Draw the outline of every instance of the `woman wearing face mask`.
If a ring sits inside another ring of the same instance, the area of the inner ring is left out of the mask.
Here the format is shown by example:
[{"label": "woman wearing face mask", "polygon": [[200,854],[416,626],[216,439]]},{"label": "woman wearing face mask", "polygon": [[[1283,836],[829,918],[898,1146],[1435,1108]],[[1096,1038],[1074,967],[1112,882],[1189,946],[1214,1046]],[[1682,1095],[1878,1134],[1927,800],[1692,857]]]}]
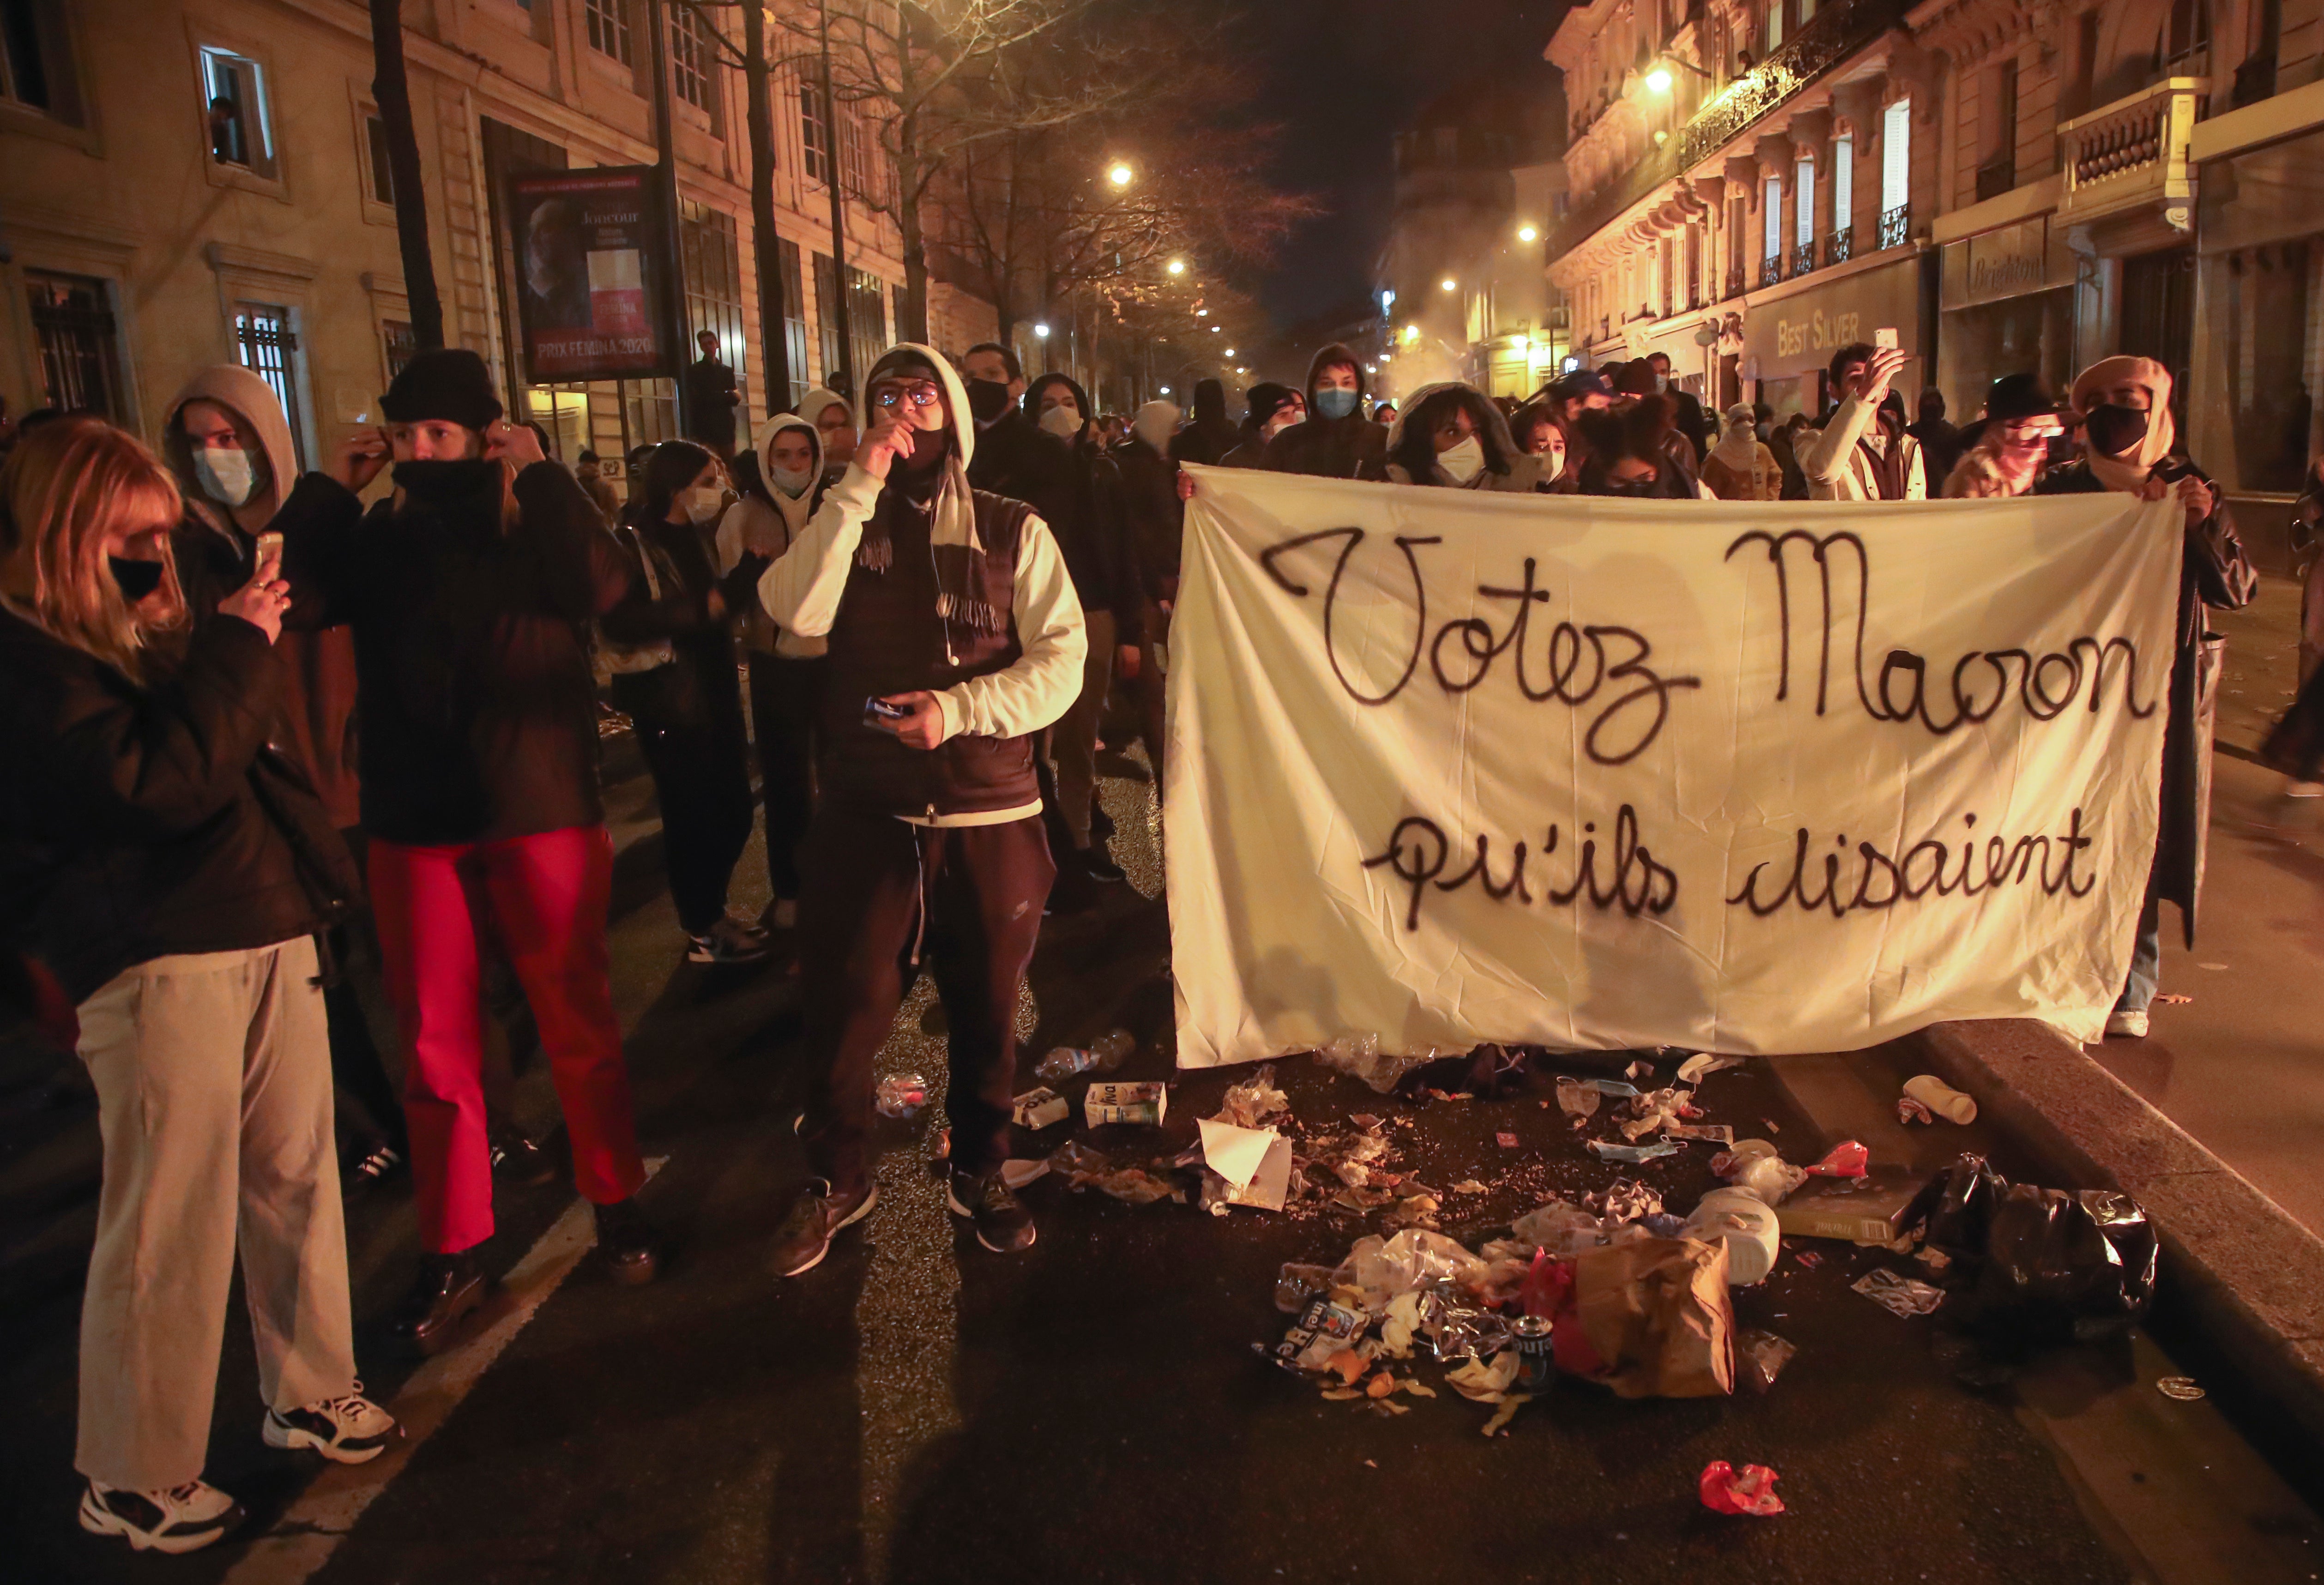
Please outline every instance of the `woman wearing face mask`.
[{"label": "woman wearing face mask", "polygon": [[752,720],[766,812],[766,845],[772,900],[764,921],[779,931],[794,928],[800,885],[798,849],[812,815],[813,764],[826,643],[778,629],[752,594],[758,576],[789,548],[823,499],[825,478],[817,429],[798,416],[785,414],[771,419],[760,429],[752,452],[738,459],[735,473],[740,496],[721,518],[715,538],[718,572],[726,588],[740,590],[731,604],[742,613],[742,640],[748,665]]},{"label": "woman wearing face mask", "polygon": [[[635,576],[628,596],[599,619],[600,631],[618,644],[666,646],[662,664],[616,669],[610,680],[613,704],[632,718],[661,805],[666,870],[691,963],[724,965],[758,961],[768,950],[763,932],[727,912],[727,896],[733,868],[749,839],[752,818],[743,720],[726,589],[712,538],[728,503],[723,466],[710,451],[689,441],[659,444],[647,462],[643,490],[615,535],[632,559]],[[736,576],[743,585],[756,567]]]},{"label": "woman wearing face mask", "polygon": [[2126,988],[2107,1027],[2107,1035],[2143,1038],[2159,981],[2161,901],[2176,903],[2191,948],[2208,830],[2210,743],[2224,640],[2208,631],[2204,609],[2239,609],[2256,592],[2256,577],[2227,512],[2200,467],[2172,452],[2172,376],[2152,358],[2119,356],[2102,360],[2076,377],[2070,403],[2083,419],[2080,458],[2048,473],[2034,487],[2035,494],[2117,492],[2181,502],[2185,523],[2157,846]]},{"label": "woman wearing face mask", "polygon": [[1535,487],[1539,493],[1571,494],[1578,491],[1578,471],[1571,466],[1567,427],[1561,421],[1560,404],[1554,396],[1545,395],[1521,409],[1511,423],[1513,438],[1521,450],[1540,458],[1541,475]]},{"label": "woman wearing face mask", "polygon": [[359,880],[323,809],[265,744],[282,677],[271,654],[290,597],[272,556],[193,624],[169,551],[183,507],[171,475],[133,438],[97,419],[62,419],[25,436],[0,473],[0,865],[13,905],[0,919],[0,950],[37,955],[78,1002],[78,1048],[101,1106],[102,1184],[82,1305],[77,1467],[86,1478],[78,1522],[142,1550],[186,1553],[216,1542],[244,1516],[235,1499],[201,1480],[237,1254],[256,1342],[263,1441],[276,1448],[310,1447],[341,1463],[376,1458],[396,1427],[355,1381],[345,1238],[331,1127],[332,1089],[314,935],[356,896]]},{"label": "woman wearing face mask", "polygon": [[1578,493],[1584,495],[1665,500],[1711,499],[1709,491],[1674,463],[1669,447],[1675,430],[1675,405],[1667,395],[1651,394],[1640,397],[1624,411],[1587,412],[1582,418],[1592,455],[1582,471]]},{"label": "woman wearing face mask", "polygon": [[[271,387],[255,373],[235,364],[198,370],[171,401],[161,449],[187,501],[186,517],[172,539],[172,553],[197,622],[206,620],[226,593],[246,583],[256,565],[257,539],[300,484],[288,420]],[[307,778],[336,825],[360,853],[360,783],[356,765],[355,643],[351,632],[342,629],[283,633],[272,653],[282,681],[271,741]],[[343,927],[329,938],[333,970],[325,990],[341,1140],[352,1183],[374,1182],[395,1174],[410,1155],[402,1110],[353,981],[355,959]]]},{"label": "woman wearing face mask", "polygon": [[1983,420],[1945,482],[1943,494],[1946,499],[2009,498],[2033,493],[2045,468],[2052,439],[2062,432],[2053,399],[2037,373],[2005,374],[1992,382],[1985,405]]},{"label": "woman wearing face mask", "polygon": [[850,401],[825,387],[813,387],[801,398],[798,416],[817,431],[826,481],[836,478],[853,458],[859,438]]},{"label": "woman wearing face mask", "polygon": [[1738,403],[1726,411],[1724,430],[1708,455],[1702,466],[1702,482],[1717,498],[1726,501],[1770,501],[1781,498],[1784,472],[1772,449],[1758,438],[1751,406]]},{"label": "woman wearing face mask", "polygon": [[1532,493],[1545,470],[1540,456],[1517,450],[1500,410],[1472,387],[1457,382],[1427,385],[1414,393],[1388,434],[1386,475],[1389,483],[1459,488]]}]

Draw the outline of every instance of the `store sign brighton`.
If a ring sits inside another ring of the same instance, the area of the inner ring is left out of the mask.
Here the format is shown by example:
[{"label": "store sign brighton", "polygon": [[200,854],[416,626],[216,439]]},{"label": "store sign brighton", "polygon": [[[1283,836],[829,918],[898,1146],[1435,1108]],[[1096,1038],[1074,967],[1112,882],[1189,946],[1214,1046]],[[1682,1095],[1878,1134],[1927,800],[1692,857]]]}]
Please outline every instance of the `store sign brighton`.
[{"label": "store sign brighton", "polygon": [[1268,1058],[1370,1035],[1393,1053],[1462,1052],[1480,1043],[1790,1053],[1859,1049],[1944,1019],[2032,1017],[2095,1039],[2124,980],[2154,845],[2181,524],[2173,504],[2107,494],[1923,503],[1670,503],[1415,488],[1201,468],[1171,640],[1167,862],[1182,1065]]},{"label": "store sign brighton", "polygon": [[2045,217],[2038,217],[1946,244],[1941,253],[1941,307],[1950,311],[2074,284],[2074,259],[2061,235],[2053,235]]},{"label": "store sign brighton", "polygon": [[1899,346],[1913,351],[1918,337],[1917,265],[1908,261],[1885,266],[1748,309],[1745,320],[1745,346],[1757,365],[1755,378],[1781,378],[1825,367],[1833,354],[1852,343],[1877,343],[1883,330],[1895,333]]}]

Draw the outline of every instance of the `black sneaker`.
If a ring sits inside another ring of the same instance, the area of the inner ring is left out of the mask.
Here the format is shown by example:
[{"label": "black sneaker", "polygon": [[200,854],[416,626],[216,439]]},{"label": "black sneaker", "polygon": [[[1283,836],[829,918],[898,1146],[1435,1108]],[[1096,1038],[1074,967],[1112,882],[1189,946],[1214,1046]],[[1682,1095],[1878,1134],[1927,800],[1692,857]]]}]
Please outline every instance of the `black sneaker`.
[{"label": "black sneaker", "polygon": [[836,1232],[867,1216],[877,1201],[877,1185],[869,1184],[853,1194],[839,1194],[826,1180],[813,1180],[798,1194],[777,1233],[771,1261],[778,1276],[799,1276],[822,1262]]},{"label": "black sneaker", "polygon": [[1030,1247],[1036,1241],[1037,1230],[1031,1216],[998,1171],[980,1178],[956,1171],[948,1177],[947,1205],[954,1213],[972,1220],[979,1243],[987,1249],[1001,1253],[1016,1252]]},{"label": "black sneaker", "polygon": [[80,1501],[78,1517],[81,1527],[95,1534],[122,1536],[137,1551],[154,1550],[169,1553],[189,1553],[213,1544],[243,1522],[246,1512],[233,1497],[198,1479],[170,1489],[144,1491],[109,1488],[91,1479]]},{"label": "black sneaker", "polygon": [[1104,843],[1100,841],[1079,852],[1078,856],[1083,869],[1093,880],[1107,884],[1119,884],[1127,881],[1126,871],[1112,860]]},{"label": "black sneaker", "polygon": [[541,1145],[515,1126],[504,1124],[493,1127],[490,1132],[491,1169],[495,1181],[513,1186],[541,1186],[553,1181],[557,1175],[557,1163]]},{"label": "black sneaker", "polygon": [[451,1341],[462,1319],[481,1305],[488,1281],[473,1250],[451,1254],[424,1255],[419,1276],[391,1320],[391,1335],[425,1355],[437,1354]]},{"label": "black sneaker", "polygon": [[659,1271],[659,1254],[651,1227],[638,1209],[634,1198],[594,1207],[597,1246],[604,1254],[614,1280],[626,1286],[643,1286],[653,1281]]},{"label": "black sneaker", "polygon": [[406,1165],[405,1155],[391,1145],[383,1142],[375,1144],[346,1170],[346,1181],[350,1188],[369,1187],[382,1183],[400,1173]]}]

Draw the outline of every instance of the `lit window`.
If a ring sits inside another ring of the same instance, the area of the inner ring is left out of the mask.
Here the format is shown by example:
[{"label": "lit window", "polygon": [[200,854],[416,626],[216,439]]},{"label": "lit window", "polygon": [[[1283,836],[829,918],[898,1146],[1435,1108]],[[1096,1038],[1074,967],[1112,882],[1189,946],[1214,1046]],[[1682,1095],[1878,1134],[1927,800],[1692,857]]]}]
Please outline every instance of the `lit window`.
[{"label": "lit window", "polygon": [[804,171],[810,180],[829,184],[833,160],[830,120],[819,85],[802,83],[799,91]]},{"label": "lit window", "polygon": [[1848,232],[1852,226],[1852,197],[1854,152],[1852,134],[1835,138],[1833,145],[1833,230],[1835,234]]},{"label": "lit window", "polygon": [[1796,246],[1803,248],[1812,245],[1814,240],[1813,226],[1815,199],[1815,164],[1812,158],[1802,158],[1797,161],[1794,241]]},{"label": "lit window", "polygon": [[296,358],[300,343],[291,327],[288,309],[279,306],[245,302],[235,304],[235,325],[239,361],[266,382],[287,416],[294,449],[303,455],[302,435],[296,396]]},{"label": "lit window", "polygon": [[266,176],[273,173],[272,150],[262,68],[255,60],[224,50],[204,47],[200,52],[211,157],[217,164],[238,167]]},{"label": "lit window", "polygon": [[1884,115],[1882,163],[1882,214],[1904,210],[1909,204],[1911,101],[1904,98],[1889,106]]},{"label": "lit window", "polygon": [[632,48],[630,24],[626,12],[627,0],[584,0],[587,38],[592,48],[626,66],[632,64]]},{"label": "lit window", "polygon": [[1770,261],[1780,260],[1783,249],[1780,221],[1783,200],[1783,183],[1780,177],[1771,176],[1766,179],[1764,197],[1764,219],[1763,231],[1765,242],[1764,256]]}]

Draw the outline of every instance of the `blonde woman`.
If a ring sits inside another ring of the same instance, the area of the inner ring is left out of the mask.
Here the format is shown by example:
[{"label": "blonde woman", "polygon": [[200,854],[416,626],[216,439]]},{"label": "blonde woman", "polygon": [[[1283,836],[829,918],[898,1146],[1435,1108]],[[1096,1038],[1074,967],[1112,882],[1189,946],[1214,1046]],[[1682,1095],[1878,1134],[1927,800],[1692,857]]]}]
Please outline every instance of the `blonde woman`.
[{"label": "blonde woman", "polygon": [[242,1518],[239,1504],[201,1480],[233,1268],[238,1249],[256,1342],[266,1442],[355,1463],[377,1456],[396,1427],[355,1381],[326,1028],[313,935],[355,897],[355,872],[320,803],[264,748],[282,679],[271,654],[288,599],[272,558],[162,666],[151,640],[189,624],[168,539],[184,510],[173,478],[135,439],[95,419],[61,419],[25,438],[0,475],[0,868],[12,898],[9,946],[40,956],[78,1001],[79,1050],[99,1095],[104,1182],[83,1305],[77,1467],[88,1479],[79,1523],[143,1550],[189,1552],[220,1538]]}]

